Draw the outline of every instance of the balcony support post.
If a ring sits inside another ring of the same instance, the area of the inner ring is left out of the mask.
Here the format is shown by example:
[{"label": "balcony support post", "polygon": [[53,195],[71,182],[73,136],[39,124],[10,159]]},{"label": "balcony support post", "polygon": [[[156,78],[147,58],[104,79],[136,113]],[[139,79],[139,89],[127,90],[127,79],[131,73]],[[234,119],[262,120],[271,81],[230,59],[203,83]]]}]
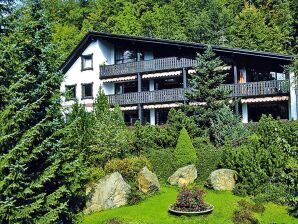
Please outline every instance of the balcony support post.
[{"label": "balcony support post", "polygon": [[138,117],[141,124],[143,124],[143,115],[142,117],[143,112],[141,104],[138,104]]},{"label": "balcony support post", "polygon": [[292,71],[289,75],[290,81],[290,91],[289,110],[289,119],[297,120],[297,103],[296,86],[296,80],[295,75]]},{"label": "balcony support post", "polygon": [[183,88],[186,89],[187,87],[187,81],[186,70],[184,67],[182,71],[183,79]]},{"label": "balcony support post", "polygon": [[[238,80],[237,82],[238,79],[237,74],[237,67],[236,63],[234,63],[233,68],[234,83],[237,84]],[[235,107],[235,111],[238,116],[239,113],[239,107],[238,102],[236,102]],[[235,99],[236,101],[236,98]]]},{"label": "balcony support post", "polygon": [[150,123],[151,125],[155,125],[156,121],[155,120],[155,109],[150,109]]},{"label": "balcony support post", "polygon": [[248,123],[248,107],[247,103],[242,103],[242,122],[244,123]]},{"label": "balcony support post", "polygon": [[137,74],[138,88],[138,92],[141,92],[142,90],[142,83],[141,74],[139,73]]}]

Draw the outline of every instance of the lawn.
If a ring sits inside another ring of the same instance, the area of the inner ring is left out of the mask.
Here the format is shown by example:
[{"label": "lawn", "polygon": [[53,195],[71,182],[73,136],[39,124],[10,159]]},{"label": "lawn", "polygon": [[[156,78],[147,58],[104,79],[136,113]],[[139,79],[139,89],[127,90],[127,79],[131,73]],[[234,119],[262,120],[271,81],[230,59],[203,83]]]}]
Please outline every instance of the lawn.
[{"label": "lawn", "polygon": [[[230,192],[218,192],[209,190],[205,190],[206,194],[205,201],[215,206],[214,212],[208,215],[192,217],[178,217],[168,214],[167,209],[169,205],[174,202],[177,194],[177,188],[169,186],[163,186],[161,192],[134,206],[125,206],[120,208],[112,209],[88,215],[82,217],[82,223],[87,224],[93,224],[106,223],[106,221],[115,218],[125,221],[125,223],[137,224],[141,223],[148,224],[166,224],[183,223],[187,224],[198,223],[208,223],[212,224],[217,223],[224,224],[232,223],[231,219],[233,212],[237,207],[237,203],[241,198],[234,195]],[[287,214],[286,207],[270,203],[266,205],[266,211],[261,215],[256,215],[262,223],[287,223],[285,224],[297,223],[297,219],[292,217]]]}]

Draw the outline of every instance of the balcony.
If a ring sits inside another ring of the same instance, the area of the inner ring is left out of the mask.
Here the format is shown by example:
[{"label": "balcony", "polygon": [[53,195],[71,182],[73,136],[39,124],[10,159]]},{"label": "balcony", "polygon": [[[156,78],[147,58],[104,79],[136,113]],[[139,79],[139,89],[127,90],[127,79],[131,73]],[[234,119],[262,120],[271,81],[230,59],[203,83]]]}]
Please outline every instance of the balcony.
[{"label": "balcony", "polygon": [[170,89],[162,90],[150,91],[138,92],[121,94],[109,95],[108,98],[109,104],[112,105],[118,104],[119,105],[125,105],[144,104],[170,102],[177,102],[182,101],[187,99],[184,95],[185,89],[181,88],[177,88],[179,89]]},{"label": "balcony", "polygon": [[289,93],[290,89],[289,80],[271,80],[273,81],[268,81],[254,82],[238,84],[226,84],[221,86],[220,88],[222,88],[226,90],[231,92],[231,97],[249,97],[256,96],[277,95],[283,95]]},{"label": "balcony", "polygon": [[[171,89],[151,91],[138,92],[128,93],[122,94],[108,95],[108,100],[110,105],[125,105],[148,104],[158,103],[175,102],[180,102],[188,99],[184,96],[186,89],[180,88],[176,89]],[[274,80],[272,81],[254,82],[250,83],[236,84],[226,84],[219,87],[231,92],[231,97],[253,97],[257,96],[280,95],[284,95],[289,93],[289,80]]]},{"label": "balcony", "polygon": [[131,62],[123,64],[105,65],[100,66],[100,78],[103,78],[116,77],[134,74],[139,73],[145,73],[159,71],[173,70],[175,69],[190,68],[196,65],[196,60],[187,58],[170,57],[168,58],[163,58],[144,61]]}]

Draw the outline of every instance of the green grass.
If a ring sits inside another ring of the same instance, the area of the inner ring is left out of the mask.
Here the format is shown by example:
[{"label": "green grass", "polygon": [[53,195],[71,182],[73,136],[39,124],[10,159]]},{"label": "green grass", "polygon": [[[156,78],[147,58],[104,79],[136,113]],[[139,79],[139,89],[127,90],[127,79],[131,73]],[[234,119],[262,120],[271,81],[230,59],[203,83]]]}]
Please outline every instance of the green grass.
[{"label": "green grass", "polygon": [[[163,186],[161,192],[134,206],[127,206],[86,215],[82,217],[82,223],[87,224],[95,224],[106,223],[106,221],[114,218],[125,221],[125,223],[136,224],[142,223],[147,224],[173,224],[177,223],[186,224],[203,223],[218,224],[228,224],[233,222],[231,220],[233,211],[237,209],[237,202],[242,198],[232,194],[231,192],[221,192],[209,190],[206,190],[205,201],[215,206],[214,211],[208,215],[192,217],[187,217],[183,216],[179,217],[168,214],[167,210],[169,205],[175,201],[177,193],[177,188],[168,186]],[[286,207],[270,203],[266,205],[266,209],[264,213],[255,216],[263,223],[284,223],[286,224],[297,223],[297,219],[292,217],[287,214]]]}]

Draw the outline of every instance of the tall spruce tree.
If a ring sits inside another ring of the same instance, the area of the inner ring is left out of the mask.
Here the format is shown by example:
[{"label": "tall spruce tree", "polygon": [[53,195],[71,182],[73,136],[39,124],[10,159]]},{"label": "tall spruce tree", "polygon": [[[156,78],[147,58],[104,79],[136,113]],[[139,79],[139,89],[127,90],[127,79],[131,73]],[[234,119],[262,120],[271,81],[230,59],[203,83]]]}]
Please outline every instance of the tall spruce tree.
[{"label": "tall spruce tree", "polygon": [[217,88],[223,83],[225,79],[228,74],[226,70],[224,69],[225,65],[221,59],[218,56],[217,58],[210,45],[203,54],[198,54],[197,61],[198,63],[196,67],[195,66],[196,73],[192,74],[190,80],[190,90],[185,94],[192,104],[188,105],[186,109],[192,115],[193,115],[197,122],[199,127],[209,128],[210,126],[211,119],[214,119],[217,111],[224,107],[224,105],[228,105],[229,92],[221,88]]},{"label": "tall spruce tree", "polygon": [[0,79],[9,80],[1,89],[5,89],[5,98],[0,109],[0,223],[71,223],[75,220],[73,215],[81,208],[82,188],[80,180],[80,161],[70,149],[64,145],[62,139],[63,135],[63,118],[61,113],[59,88],[63,77],[61,73],[56,71],[56,67],[54,46],[50,43],[51,31],[44,9],[43,1],[37,0],[27,0],[19,11],[18,18],[10,22],[10,31],[0,41],[0,61],[3,66],[0,71]]}]

